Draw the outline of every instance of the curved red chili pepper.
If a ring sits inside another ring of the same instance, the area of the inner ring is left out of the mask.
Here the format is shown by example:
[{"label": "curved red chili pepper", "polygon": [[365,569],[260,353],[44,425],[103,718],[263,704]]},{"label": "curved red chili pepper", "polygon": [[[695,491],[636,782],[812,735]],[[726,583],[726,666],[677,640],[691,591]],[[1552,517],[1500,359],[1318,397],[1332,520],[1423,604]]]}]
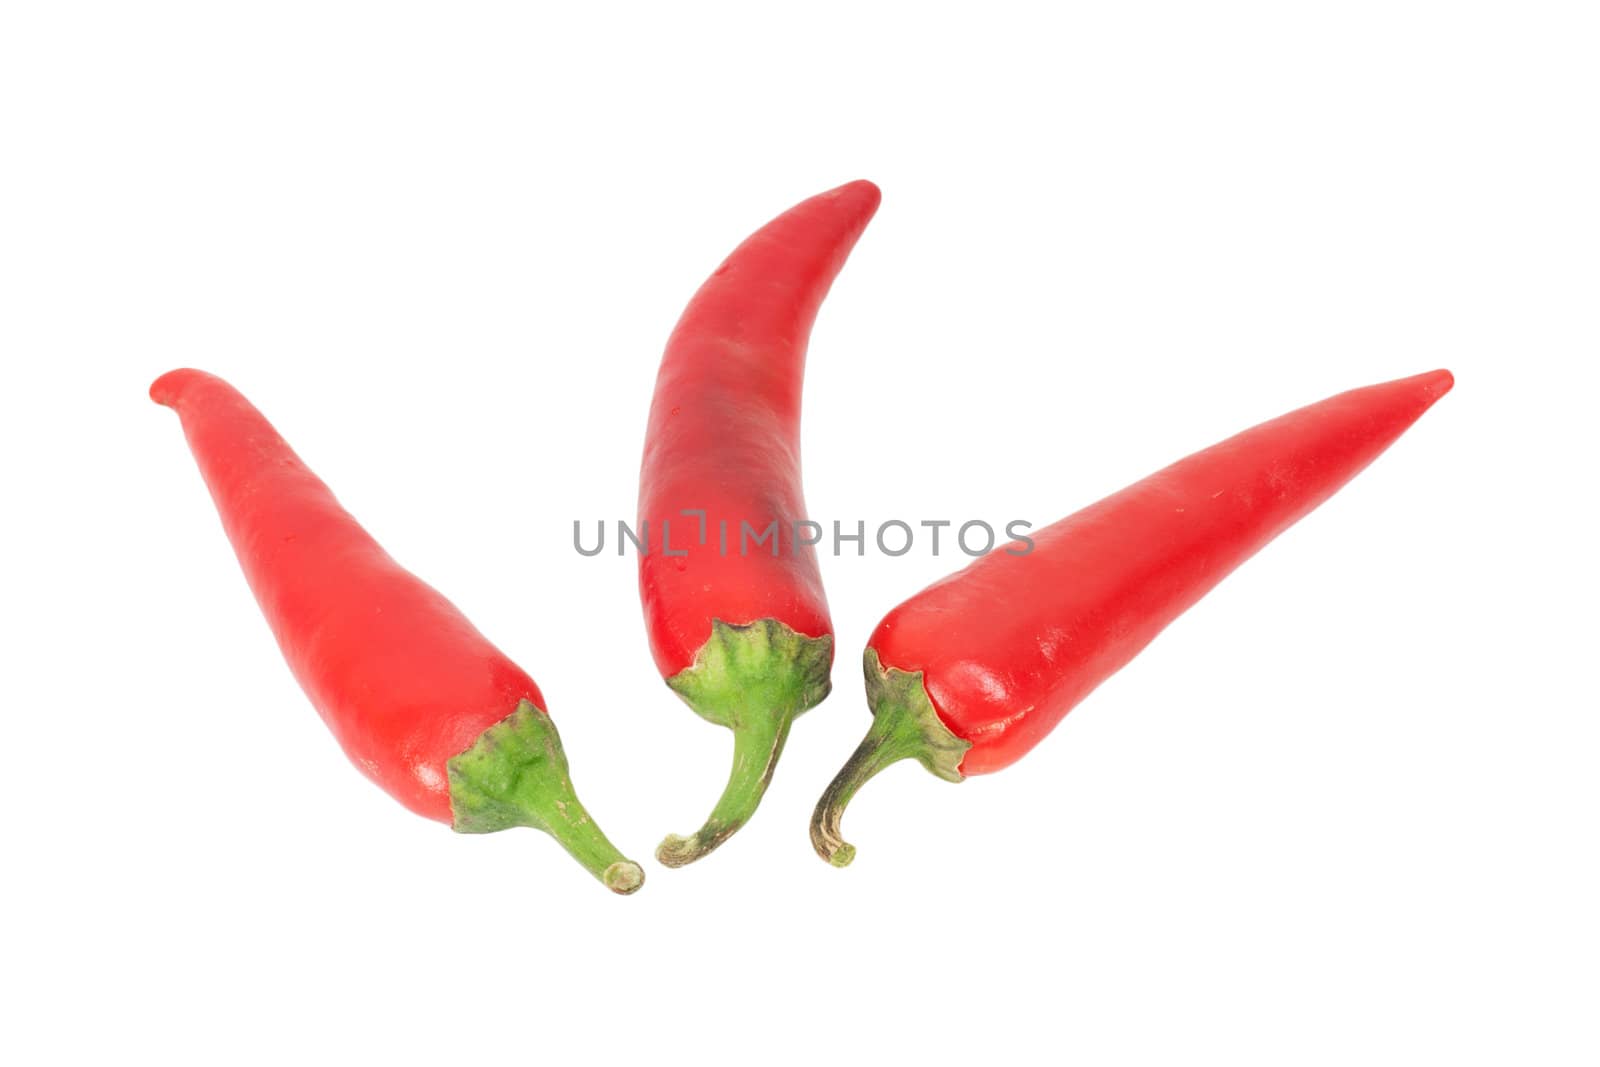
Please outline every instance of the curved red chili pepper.
[{"label": "curved red chili pepper", "polygon": [[811,326],[828,288],[879,204],[879,190],[868,181],[856,181],[805,201],[767,224],[736,249],[694,296],[668,341],[655,389],[641,471],[639,521],[648,543],[640,556],[640,592],[655,662],[669,685],[701,716],[735,731],[735,760],[728,785],[706,824],[693,837],[668,836],[656,853],[662,862],[677,867],[709,853],[749,819],[765,790],[794,718],[827,696],[833,648],[832,629],[811,537],[795,525],[806,517],[801,484],[799,433],[804,359]]},{"label": "curved red chili pepper", "polygon": [[394,562],[311,472],[260,412],[226,382],[198,370],[177,370],[160,377],[149,389],[152,399],[175,410],[248,582],[292,672],[354,765],[409,809],[470,834],[528,825],[551,834],[594,875],[615,892],[632,893],[642,882],[643,872],[608,841],[573,794],[559,737],[535,682],[491,644],[445,597]]},{"label": "curved red chili pepper", "polygon": [[913,758],[947,781],[998,770],[1025,755],[1084,697],[1141,651],[1161,630],[1261,547],[1324,501],[1376,458],[1454,384],[1450,372],[1441,370],[1345,393],[1290,413],[1201,451],[1033,535],[1032,551],[996,551],[916,594],[881,620],[865,652],[866,683],[874,720],[864,741],[823,795],[812,818],[811,837],[818,854],[838,867],[850,863],[855,851],[838,833],[843,809],[864,781],[898,759]]}]

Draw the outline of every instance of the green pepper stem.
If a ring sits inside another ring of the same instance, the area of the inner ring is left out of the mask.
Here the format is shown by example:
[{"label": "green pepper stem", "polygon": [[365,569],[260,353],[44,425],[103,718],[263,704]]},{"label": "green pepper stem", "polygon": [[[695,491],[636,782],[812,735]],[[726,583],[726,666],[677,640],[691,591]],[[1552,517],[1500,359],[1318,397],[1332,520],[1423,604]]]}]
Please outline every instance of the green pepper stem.
[{"label": "green pepper stem", "polygon": [[523,824],[543,830],[555,839],[569,854],[613,892],[627,896],[643,884],[644,872],[638,864],[626,858],[601,830],[575,795],[570,792],[563,798],[552,792],[533,789],[525,802],[524,811],[535,816]]},{"label": "green pepper stem", "polygon": [[824,791],[813,813],[810,830],[811,841],[818,855],[837,868],[849,865],[855,857],[855,847],[844,840],[841,833],[841,821],[845,808],[862,785],[889,765],[914,755],[905,744],[897,744],[890,715],[874,716],[871,727],[852,755]]},{"label": "green pepper stem", "polygon": [[702,827],[691,836],[667,835],[656,850],[656,858],[667,867],[680,867],[701,858],[718,847],[747,822],[759,804],[770,782],[796,713],[744,715],[734,727],[734,757],[729,779],[710,816]]},{"label": "green pepper stem", "polygon": [[483,732],[471,748],[447,762],[454,829],[463,833],[488,833],[519,825],[546,831],[596,878],[615,893],[630,894],[641,886],[645,877],[639,865],[624,857],[600,829],[574,793],[561,740],[550,717],[524,699],[513,714]]},{"label": "green pepper stem", "polygon": [[874,649],[867,649],[864,659],[867,694],[874,718],[863,740],[823,793],[813,813],[809,834],[816,853],[835,867],[849,866],[855,856],[855,847],[843,839],[840,826],[844,810],[861,786],[883,769],[903,759],[913,758],[941,779],[957,782],[964,780],[959,766],[971,743],[954,735],[943,723],[924,688],[922,673],[883,667]]},{"label": "green pepper stem", "polygon": [[828,695],[833,642],[831,634],[812,637],[801,634],[771,617],[747,624],[732,625],[713,619],[711,636],[697,652],[693,665],[666,679],[667,683],[700,717],[735,732],[733,766],[722,794],[706,823],[692,836],[668,835],[657,849],[657,859],[668,867],[680,867],[705,856],[728,839],[751,818],[767,788],[794,719]]}]

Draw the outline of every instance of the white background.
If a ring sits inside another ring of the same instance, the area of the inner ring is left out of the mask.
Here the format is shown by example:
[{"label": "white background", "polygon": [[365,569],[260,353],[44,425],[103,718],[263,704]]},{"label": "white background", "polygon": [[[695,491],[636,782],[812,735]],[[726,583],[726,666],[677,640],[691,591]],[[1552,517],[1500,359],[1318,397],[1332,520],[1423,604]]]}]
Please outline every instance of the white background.
[{"label": "white background", "polygon": [[[4,353],[4,855],[0,1057],[9,1062],[231,1062],[325,1055],[357,1062],[841,1062],[1320,1063],[1595,1063],[1596,1032],[1595,402],[1600,234],[1596,35],[1583,5],[1386,3],[884,8],[844,5],[609,8],[556,16],[525,4],[9,4],[0,18],[0,348]],[[810,352],[805,439],[808,504],[818,519],[1053,519],[1244,426],[1343,389],[1448,365],[1459,386],[1366,474],[1215,591],[1013,769],[955,787],[902,764],[864,790],[846,821],[857,864],[830,870],[805,840],[812,801],[867,724],[856,659],[876,619],[959,558],[825,559],[840,652],[835,695],[799,723],[760,816],[719,854],[616,899],[532,831],[466,839],[406,813],[351,769],[289,677],[249,597],[173,417],[144,398],[149,379],[177,365],[211,369],[247,392],[396,557],[443,590],[540,681],[564,734],[580,792],[614,839],[643,861],[663,833],[696,827],[723,783],[730,742],[668,693],[648,658],[630,560],[573,553],[571,520],[631,516],[649,390],[665,336],[694,288],[748,232],[798,199],[858,176],[882,185],[884,204],[823,309]]]}]

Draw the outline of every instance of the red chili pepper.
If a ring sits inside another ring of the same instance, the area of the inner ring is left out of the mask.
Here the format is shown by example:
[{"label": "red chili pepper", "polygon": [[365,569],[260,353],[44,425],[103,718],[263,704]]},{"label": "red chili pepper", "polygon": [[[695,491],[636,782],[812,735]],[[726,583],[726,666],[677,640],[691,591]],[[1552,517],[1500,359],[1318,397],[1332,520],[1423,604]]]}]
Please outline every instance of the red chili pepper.
[{"label": "red chili pepper", "polygon": [[226,382],[196,370],[177,370],[160,377],[150,388],[151,399],[176,411],[244,573],[294,675],[355,766],[408,808],[468,834],[528,825],[548,832],[596,877],[617,893],[632,893],[644,880],[640,867],[622,856],[591,819],[572,791],[562,743],[535,682],[484,638],[446,598],[393,561],[305,465],[256,408]]},{"label": "red chili pepper", "polygon": [[734,766],[724,793],[704,826],[692,837],[667,836],[656,853],[662,863],[679,867],[712,851],[750,818],[764,793],[794,718],[828,694],[834,639],[811,536],[805,536],[799,440],[804,359],[811,326],[828,288],[879,204],[879,189],[859,180],[805,201],[765,225],[736,249],[694,296],[668,341],[655,389],[641,471],[639,526],[647,542],[640,556],[640,589],[654,660],[667,682],[696,713],[735,732]]},{"label": "red chili pepper", "polygon": [[866,686],[874,718],[866,737],[818,802],[810,830],[817,853],[838,867],[850,863],[855,849],[839,836],[843,809],[861,785],[890,763],[912,757],[946,781],[999,770],[1025,755],[1084,697],[1141,651],[1161,630],[1260,548],[1324,501],[1372,461],[1454,384],[1450,372],[1441,370],[1338,395],[1267,422],[1187,458],[1037,533],[1031,550],[996,551],[916,594],[882,619],[865,650]]}]

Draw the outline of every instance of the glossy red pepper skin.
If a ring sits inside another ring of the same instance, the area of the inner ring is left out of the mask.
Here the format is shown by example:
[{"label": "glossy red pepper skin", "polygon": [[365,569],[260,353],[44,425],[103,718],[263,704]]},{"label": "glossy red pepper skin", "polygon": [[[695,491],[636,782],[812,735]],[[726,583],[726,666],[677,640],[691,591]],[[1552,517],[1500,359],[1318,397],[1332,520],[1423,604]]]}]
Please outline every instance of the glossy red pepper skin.
[{"label": "glossy red pepper skin", "polygon": [[903,725],[896,743],[884,742],[856,763],[853,780],[836,780],[813,822],[813,840],[821,855],[843,865],[853,854],[836,833],[844,802],[888,755],[916,758],[951,780],[1002,769],[1026,754],[1099,684],[1125,665],[1165,627],[1273,538],[1329,498],[1387,448],[1454,384],[1448,371],[1437,371],[1344,393],[1254,427],[1181,461],[1032,535],[1031,552],[992,552],[903,602],[882,620],[868,641],[867,675],[876,700],[874,731],[887,733],[879,717],[922,717],[917,730]]},{"label": "glossy red pepper skin", "polygon": [[[805,518],[800,459],[801,402],[807,341],[821,303],[881,199],[876,185],[860,180],[810,198],[771,221],[739,246],[694,295],[671,335],[661,362],[649,417],[640,481],[639,516],[655,538],[670,521],[674,550],[687,550],[687,557],[665,556],[658,541],[639,560],[640,591],[653,656],[664,678],[690,667],[711,636],[713,618],[737,625],[772,617],[803,635],[819,637],[833,632],[815,550],[794,551],[792,521]],[[776,519],[785,539],[776,557],[765,547],[741,557],[736,550],[740,523],[747,520],[757,532]],[[721,555],[718,522],[728,520],[735,550]],[[707,512],[708,537],[700,544],[698,517],[682,514],[695,508]]]},{"label": "glossy red pepper skin", "polygon": [[[176,412],[244,574],[296,680],[356,767],[408,809],[463,830],[487,830],[482,813],[457,810],[482,796],[465,797],[458,759],[513,716],[534,709],[539,717],[524,724],[544,747],[555,737],[544,713],[545,701],[533,679],[490,643],[444,596],[397,564],[340,504],[257,409],[226,382],[198,370],[176,370],[153,383],[150,397]],[[594,872],[614,888],[637,888],[636,864],[604,878],[606,869],[624,861],[591,839],[578,843],[605,862]],[[552,769],[530,756],[527,766],[539,773]],[[515,749],[516,738],[496,736],[502,749]],[[499,798],[495,803],[516,805],[520,798]],[[561,837],[561,827],[539,826]]]},{"label": "glossy red pepper skin", "polygon": [[[735,729],[739,761],[770,773],[792,718],[824,697],[832,654],[832,628],[814,548],[797,543],[795,522],[805,519],[800,460],[800,415],[805,356],[812,323],[833,281],[879,204],[880,192],[871,182],[857,181],[810,198],[771,221],[738,247],[695,294],[668,341],[656,384],[641,468],[638,527],[651,539],[639,562],[639,587],[652,654],[663,677],[704,717]],[[733,781],[713,822],[693,840],[672,838],[658,855],[669,864],[685,863],[711,850],[749,816],[765,787],[765,777]],[[734,706],[740,693],[768,683],[774,689],[760,698],[773,706],[742,711]],[[745,526],[753,540],[776,522],[777,552],[770,540],[743,551]]]}]

